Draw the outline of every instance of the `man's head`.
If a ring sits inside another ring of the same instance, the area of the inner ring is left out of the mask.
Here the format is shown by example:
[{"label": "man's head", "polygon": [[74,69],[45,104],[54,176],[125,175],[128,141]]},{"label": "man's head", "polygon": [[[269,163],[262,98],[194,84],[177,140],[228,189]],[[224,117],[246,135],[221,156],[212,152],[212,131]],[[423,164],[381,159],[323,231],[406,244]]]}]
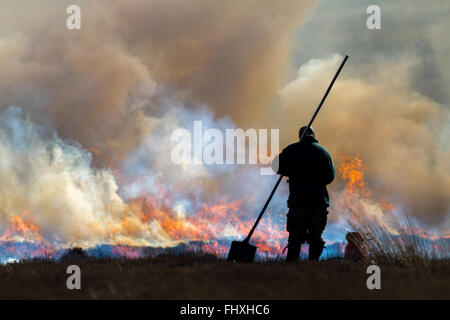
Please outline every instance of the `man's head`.
[{"label": "man's head", "polygon": [[315,133],[312,127],[311,127],[304,126],[300,128],[299,133],[299,138],[300,138],[305,130],[306,130],[305,137],[308,136],[310,136],[315,137]]}]

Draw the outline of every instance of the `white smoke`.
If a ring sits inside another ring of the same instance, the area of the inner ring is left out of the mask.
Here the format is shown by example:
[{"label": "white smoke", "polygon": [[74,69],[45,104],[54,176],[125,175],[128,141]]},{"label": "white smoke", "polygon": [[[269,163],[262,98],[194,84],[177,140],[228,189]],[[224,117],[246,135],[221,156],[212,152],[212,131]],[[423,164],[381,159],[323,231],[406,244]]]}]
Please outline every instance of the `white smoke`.
[{"label": "white smoke", "polygon": [[142,224],[134,213],[127,214],[127,206],[118,195],[118,186],[112,173],[105,169],[94,169],[91,165],[92,155],[75,142],[62,140],[56,133],[50,132],[26,119],[20,107],[11,106],[0,114],[0,181],[3,187],[0,197],[0,220],[3,230],[7,227],[12,216],[19,216],[24,212],[29,212],[46,241],[66,244],[75,242],[86,245],[99,242],[114,242],[152,244],[158,244],[170,241],[157,226],[150,224]]}]

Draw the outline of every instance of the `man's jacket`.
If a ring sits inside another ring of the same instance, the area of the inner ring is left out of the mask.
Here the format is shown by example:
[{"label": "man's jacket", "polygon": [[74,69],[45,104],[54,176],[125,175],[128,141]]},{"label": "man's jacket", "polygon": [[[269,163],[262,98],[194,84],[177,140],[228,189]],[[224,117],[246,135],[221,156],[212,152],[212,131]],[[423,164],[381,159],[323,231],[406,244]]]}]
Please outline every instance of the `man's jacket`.
[{"label": "man's jacket", "polygon": [[289,189],[290,193],[288,201],[288,207],[300,207],[304,206],[321,207],[329,207],[329,196],[326,187],[326,185],[332,182],[334,178],[335,171],[331,157],[329,153],[325,148],[321,146],[315,138],[311,136],[305,136],[301,142],[294,143],[286,147],[278,157],[279,165],[278,174],[289,177]]}]

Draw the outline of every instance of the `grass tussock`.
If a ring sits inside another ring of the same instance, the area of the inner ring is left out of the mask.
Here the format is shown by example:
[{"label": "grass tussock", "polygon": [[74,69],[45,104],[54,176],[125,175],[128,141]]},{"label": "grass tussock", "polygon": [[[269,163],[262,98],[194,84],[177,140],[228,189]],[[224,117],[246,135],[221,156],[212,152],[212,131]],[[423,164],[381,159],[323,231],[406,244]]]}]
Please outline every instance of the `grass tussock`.
[{"label": "grass tussock", "polygon": [[356,221],[347,216],[344,217],[352,229],[364,236],[369,255],[368,262],[375,263],[391,264],[413,266],[420,269],[429,267],[436,263],[436,261],[449,258],[450,254],[449,239],[443,239],[435,240],[431,242],[428,235],[424,233],[408,214],[405,210],[402,214],[385,216],[382,221],[370,216],[359,216]]}]

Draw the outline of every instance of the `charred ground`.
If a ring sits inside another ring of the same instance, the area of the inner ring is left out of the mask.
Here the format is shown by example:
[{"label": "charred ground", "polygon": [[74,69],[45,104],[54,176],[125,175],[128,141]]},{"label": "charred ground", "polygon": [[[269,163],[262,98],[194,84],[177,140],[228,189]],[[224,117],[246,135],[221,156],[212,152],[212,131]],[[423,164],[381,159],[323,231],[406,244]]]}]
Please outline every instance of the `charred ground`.
[{"label": "charred ground", "polygon": [[[163,254],[152,258],[132,259],[102,259],[80,256],[61,262],[49,260],[36,260],[0,265],[0,298],[5,299],[204,299],[450,299],[450,259],[378,262],[381,269],[381,290],[368,290],[366,286],[366,264],[333,259],[318,262],[300,261],[294,264],[287,264],[281,261],[267,261],[250,264],[230,263],[209,254]],[[81,290],[67,290],[66,285],[67,275],[66,268],[71,264],[77,264],[81,269]]]}]

